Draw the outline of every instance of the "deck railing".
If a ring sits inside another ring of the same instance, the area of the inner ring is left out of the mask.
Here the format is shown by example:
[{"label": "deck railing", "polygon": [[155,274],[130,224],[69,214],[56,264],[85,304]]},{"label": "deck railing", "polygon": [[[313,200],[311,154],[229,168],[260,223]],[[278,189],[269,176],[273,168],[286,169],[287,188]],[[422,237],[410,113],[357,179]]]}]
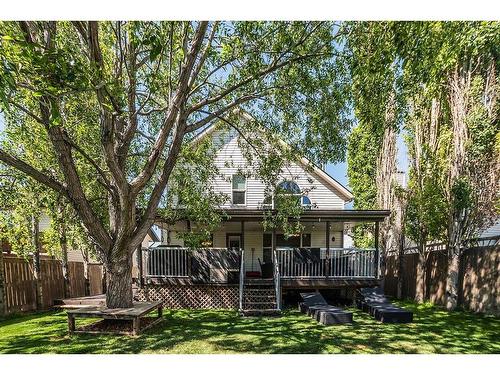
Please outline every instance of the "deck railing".
[{"label": "deck railing", "polygon": [[240,264],[239,257],[241,249],[217,248],[198,248],[176,247],[160,246],[162,247],[148,248],[146,255],[146,277],[153,278],[185,278],[192,277],[196,278],[211,277],[214,272],[214,278],[221,276],[218,272],[239,271]]},{"label": "deck railing", "polygon": [[[377,278],[376,249],[347,249],[337,248],[328,250],[319,248],[305,249],[277,248],[273,254],[273,275],[277,293],[280,291],[280,279],[309,278]],[[202,281],[210,281],[212,271],[214,276],[214,280],[218,280],[219,271],[238,271],[240,286],[244,283],[245,272],[244,257],[244,251],[239,249],[214,248],[194,249],[179,247],[158,247],[148,249],[146,261],[147,266],[145,276],[151,278],[192,278]],[[229,257],[231,257],[233,266],[227,266]],[[235,259],[239,254],[241,258]],[[209,275],[205,275],[208,271]]]},{"label": "deck railing", "polygon": [[298,278],[377,278],[376,265],[376,249],[347,249],[339,248],[327,250],[323,248],[321,249],[279,249],[278,247],[277,252],[279,267],[281,278],[287,279]]},{"label": "deck railing", "polygon": [[166,247],[148,248],[147,255],[147,267],[146,276],[153,277],[189,277],[190,273],[189,248]]},{"label": "deck railing", "polygon": [[281,311],[281,278],[280,269],[279,265],[277,252],[275,248],[273,251],[273,275],[275,287],[276,305],[277,309]]}]

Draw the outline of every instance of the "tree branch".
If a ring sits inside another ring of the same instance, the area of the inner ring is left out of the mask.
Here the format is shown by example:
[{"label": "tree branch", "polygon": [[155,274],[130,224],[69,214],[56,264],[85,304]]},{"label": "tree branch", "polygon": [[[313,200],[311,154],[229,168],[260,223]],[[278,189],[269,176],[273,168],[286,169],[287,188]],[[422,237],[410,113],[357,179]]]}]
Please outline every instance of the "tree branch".
[{"label": "tree branch", "polygon": [[65,186],[61,183],[48,175],[41,172],[25,162],[17,158],[10,155],[4,151],[0,149],[0,160],[7,165],[12,167],[22,172],[31,177],[42,184],[68,197],[68,192]]},{"label": "tree branch", "polygon": [[195,81],[198,75],[202,68],[210,50],[212,43],[213,40],[218,27],[218,23],[217,21],[213,24],[212,28],[211,33],[208,39],[207,43],[204,48],[198,63],[194,69],[194,70],[189,81],[188,87],[191,88]]},{"label": "tree branch", "polygon": [[178,87],[172,101],[169,105],[169,108],[161,130],[157,137],[149,158],[140,174],[134,178],[130,184],[132,188],[132,195],[136,196],[148,182],[155,170],[171,130],[178,116],[180,108],[187,97],[189,79],[196,57],[199,52],[207,27],[207,22],[200,22],[196,32],[194,40],[181,70]]},{"label": "tree branch", "polygon": [[188,110],[188,114],[196,111],[210,104],[217,102],[238,89],[258,79],[279,69],[292,63],[298,62],[307,59],[311,57],[316,56],[316,54],[308,54],[306,55],[301,55],[297,57],[278,63],[279,59],[277,59],[267,68],[251,76],[224,90],[220,93],[212,97],[207,98],[194,105]]},{"label": "tree branch", "polygon": [[188,125],[186,129],[186,133],[194,132],[207,124],[213,120],[217,118],[221,119],[220,115],[221,116],[231,109],[250,100],[255,99],[259,97],[259,95],[256,94],[252,95],[247,95],[239,98],[235,100],[231,103],[215,112],[211,112],[199,110],[197,111],[207,114],[206,117],[192,124]]}]

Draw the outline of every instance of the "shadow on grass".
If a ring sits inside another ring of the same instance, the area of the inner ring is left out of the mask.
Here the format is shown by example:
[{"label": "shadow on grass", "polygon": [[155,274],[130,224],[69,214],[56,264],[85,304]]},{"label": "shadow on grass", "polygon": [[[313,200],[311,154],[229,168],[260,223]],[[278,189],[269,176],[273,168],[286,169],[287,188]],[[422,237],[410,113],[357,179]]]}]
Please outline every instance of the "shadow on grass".
[{"label": "shadow on grass", "polygon": [[[24,315],[0,322],[0,353],[194,353],[413,353],[500,353],[500,319],[464,312],[448,312],[432,306],[402,302],[398,305],[414,310],[414,322],[410,324],[384,324],[375,321],[367,314],[354,309],[354,321],[353,325],[322,326],[310,318],[295,311],[287,309],[281,317],[273,318],[263,317],[241,318],[235,311],[203,310],[166,310],[163,322],[139,337],[82,334],[68,337],[66,315],[62,312]],[[85,324],[90,321],[79,320],[76,324]]]}]

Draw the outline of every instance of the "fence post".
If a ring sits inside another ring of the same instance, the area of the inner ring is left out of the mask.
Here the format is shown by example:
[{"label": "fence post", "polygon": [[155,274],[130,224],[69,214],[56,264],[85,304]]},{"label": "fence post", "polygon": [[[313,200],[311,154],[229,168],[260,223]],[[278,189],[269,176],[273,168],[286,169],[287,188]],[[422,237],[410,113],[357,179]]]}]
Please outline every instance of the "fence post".
[{"label": "fence post", "polygon": [[35,251],[33,257],[33,272],[35,281],[36,301],[36,307],[39,311],[42,307],[42,301],[43,295],[41,279],[40,249],[39,221],[35,215],[32,215],[32,230],[33,244]]},{"label": "fence post", "polygon": [[137,253],[137,259],[138,275],[137,282],[139,287],[141,288],[144,286],[143,269],[143,259],[142,248],[142,244],[139,244],[136,251]]},{"label": "fence post", "polygon": [[0,317],[5,315],[6,313],[5,290],[4,292],[5,287],[4,274],[3,250],[0,247]]}]

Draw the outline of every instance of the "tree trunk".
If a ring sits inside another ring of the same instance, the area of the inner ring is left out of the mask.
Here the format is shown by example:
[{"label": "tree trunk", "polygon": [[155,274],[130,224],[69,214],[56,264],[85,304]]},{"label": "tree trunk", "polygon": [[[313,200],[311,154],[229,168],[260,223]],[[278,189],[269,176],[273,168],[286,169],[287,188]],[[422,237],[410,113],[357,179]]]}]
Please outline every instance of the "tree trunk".
[{"label": "tree trunk", "polygon": [[403,297],[403,285],[404,275],[403,277],[404,269],[404,264],[405,242],[405,232],[404,213],[401,205],[400,204],[401,225],[398,242],[397,262],[397,272],[398,276],[397,283],[397,298],[400,299]]},{"label": "tree trunk", "polygon": [[403,279],[403,262],[405,243],[405,220],[406,198],[405,194],[401,193],[399,194],[395,194],[394,205],[395,218],[393,226],[394,242],[394,249],[393,253],[397,260],[396,269],[397,275],[396,296],[398,299],[402,299]]},{"label": "tree trunk", "polygon": [[416,281],[415,300],[420,303],[424,302],[426,297],[426,261],[425,248],[425,244],[420,244],[419,247],[418,259],[416,271]]},{"label": "tree trunk", "polygon": [[460,257],[458,249],[454,249],[451,251],[449,251],[448,260],[448,267],[446,283],[446,308],[449,310],[454,310],[458,305],[458,293],[459,273],[459,269],[460,265],[459,263]]},{"label": "tree trunk", "polygon": [[83,263],[84,267],[84,272],[85,292],[85,296],[89,296],[90,294],[90,287],[89,272],[88,268],[89,262],[89,253],[87,248],[85,246],[85,248],[82,252]]},{"label": "tree trunk", "polygon": [[456,69],[450,78],[449,87],[449,100],[450,104],[453,135],[453,144],[450,168],[448,179],[449,202],[451,203],[451,209],[449,215],[448,240],[448,264],[446,294],[446,306],[448,310],[452,310],[456,308],[458,303],[458,274],[459,266],[460,248],[465,238],[464,233],[466,229],[466,222],[467,210],[456,205],[456,201],[459,197],[454,196],[453,189],[454,185],[458,179],[466,174],[466,146],[469,139],[469,135],[466,120],[469,102],[469,93],[472,73],[470,65],[466,65]]},{"label": "tree trunk", "polygon": [[132,282],[132,254],[125,249],[123,249],[120,254],[118,254],[111,259],[106,261],[104,265],[106,270],[106,304],[108,308],[127,308],[132,307],[133,303]]},{"label": "tree trunk", "polygon": [[[385,127],[376,167],[377,205],[379,209],[390,210],[392,209],[394,198],[393,182],[396,169],[396,135],[395,118],[396,110],[395,93],[391,92],[387,105],[385,116]],[[386,258],[387,253],[391,251],[394,244],[394,235],[391,222],[393,219],[392,215],[380,223],[380,235],[379,239],[380,249],[380,256],[381,288],[384,289],[385,283]]]},{"label": "tree trunk", "polygon": [[43,293],[42,289],[41,276],[40,251],[41,246],[39,232],[39,222],[38,218],[33,215],[32,218],[32,237],[34,249],[33,260],[33,271],[35,283],[36,307],[39,311],[42,307]]},{"label": "tree trunk", "polygon": [[70,278],[68,264],[68,249],[67,242],[66,231],[64,223],[61,223],[59,227],[60,243],[62,254],[62,268],[64,287],[64,297],[67,298],[71,297],[70,284]]}]

